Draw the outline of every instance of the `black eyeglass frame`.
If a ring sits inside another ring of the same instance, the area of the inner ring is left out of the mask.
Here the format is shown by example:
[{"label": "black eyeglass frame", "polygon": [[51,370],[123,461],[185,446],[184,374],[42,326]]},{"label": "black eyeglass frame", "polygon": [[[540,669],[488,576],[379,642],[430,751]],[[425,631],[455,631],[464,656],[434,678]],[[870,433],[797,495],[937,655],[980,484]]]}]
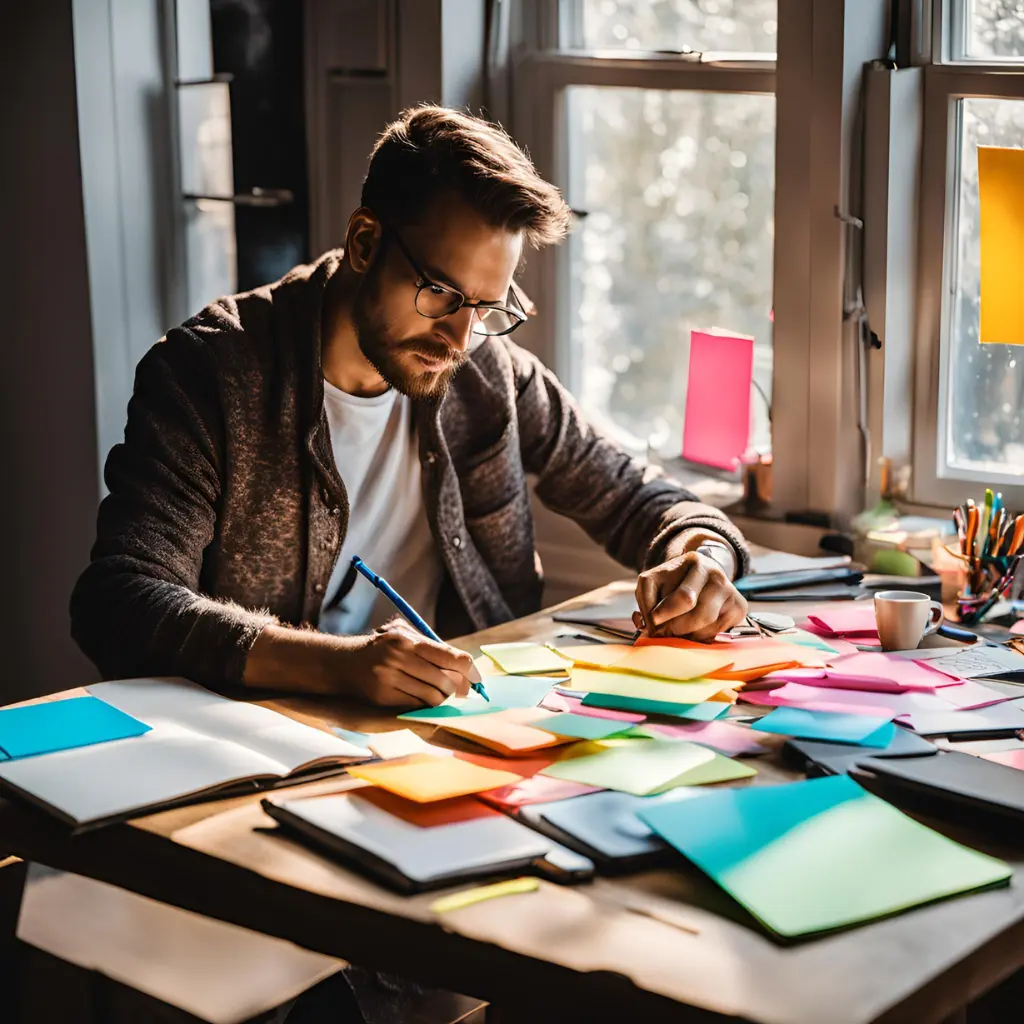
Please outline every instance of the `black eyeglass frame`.
[{"label": "black eyeglass frame", "polygon": [[[473,333],[483,337],[496,337],[505,336],[513,332],[527,320],[527,313],[519,305],[515,292],[515,285],[509,288],[508,301],[516,305],[506,305],[494,302],[468,302],[465,296],[455,288],[434,281],[423,271],[399,233],[395,228],[387,227],[385,231],[394,237],[399,249],[408,263],[422,283],[418,284],[414,302],[418,313],[428,319],[441,319],[454,314],[463,308],[495,310],[509,315],[514,321],[506,330],[492,333],[475,330],[477,324],[482,324],[483,320],[478,319],[474,325]],[[419,297],[422,291],[428,287],[439,289],[457,300],[457,304],[450,310],[437,316],[432,316],[419,308]]]}]

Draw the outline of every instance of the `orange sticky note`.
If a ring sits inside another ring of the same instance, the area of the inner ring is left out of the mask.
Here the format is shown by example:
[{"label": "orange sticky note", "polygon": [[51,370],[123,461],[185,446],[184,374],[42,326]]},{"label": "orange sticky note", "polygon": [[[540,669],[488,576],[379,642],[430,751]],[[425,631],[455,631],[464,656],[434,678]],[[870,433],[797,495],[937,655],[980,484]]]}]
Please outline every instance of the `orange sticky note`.
[{"label": "orange sticky note", "polygon": [[1024,149],[978,147],[978,177],[980,216],[980,261],[981,281],[979,341],[983,343],[1024,344]]},{"label": "orange sticky note", "polygon": [[638,646],[622,644],[585,644],[559,647],[559,652],[573,660],[574,664],[654,677],[662,680],[685,681],[703,678],[731,664],[731,655],[711,649],[673,648],[658,646]]},{"label": "orange sticky note", "polygon": [[420,754],[381,763],[349,766],[349,774],[410,800],[428,802],[472,794],[520,782],[522,777],[512,772],[494,770],[454,757],[438,757],[428,754]]},{"label": "orange sticky note", "polygon": [[730,657],[731,663],[726,667],[709,672],[707,677],[733,681],[751,681],[762,677],[770,672],[797,667],[824,667],[829,661],[823,653],[778,640],[754,638],[729,641],[716,641],[709,644],[703,644],[680,638],[640,638],[636,641],[636,647],[665,647],[687,650],[706,651]]},{"label": "orange sticky note", "polygon": [[569,742],[569,738],[557,736],[538,727],[544,718],[553,717],[553,713],[537,708],[518,708],[471,716],[440,720],[439,727],[504,754],[512,756]]}]

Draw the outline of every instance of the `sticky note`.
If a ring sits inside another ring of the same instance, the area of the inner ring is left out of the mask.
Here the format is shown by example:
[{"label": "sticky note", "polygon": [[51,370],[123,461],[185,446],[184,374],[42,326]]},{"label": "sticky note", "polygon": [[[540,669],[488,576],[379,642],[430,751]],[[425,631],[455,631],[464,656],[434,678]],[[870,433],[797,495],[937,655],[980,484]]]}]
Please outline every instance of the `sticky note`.
[{"label": "sticky note", "polygon": [[[400,719],[416,720],[434,722],[449,718],[457,718],[483,714],[489,714],[505,708],[497,703],[489,704],[481,698],[478,703],[470,703],[466,701],[447,701],[435,707],[426,707],[403,713],[397,716]],[[492,681],[488,679],[487,685],[489,690]]]},{"label": "sticky note", "polygon": [[[700,745],[679,741],[635,740],[611,740],[601,744],[596,752],[558,761],[542,771],[543,775],[637,795],[647,795],[690,783],[686,780],[690,773],[717,759],[720,755]],[[733,777],[733,763],[745,774],[753,774],[752,770],[734,761],[725,767],[719,761],[718,769],[726,777]],[[703,775],[700,782],[719,781]]]},{"label": "sticky note", "polygon": [[538,723],[538,727],[559,736],[592,740],[599,740],[622,732],[629,727],[628,723],[569,713],[562,713],[546,719]]},{"label": "sticky note", "polygon": [[846,712],[882,716],[889,714],[895,715],[930,710],[952,710],[952,705],[937,695],[924,693],[892,693],[872,691],[850,690],[837,687],[827,687],[791,682],[771,690],[746,692],[740,695],[740,700],[770,706],[794,706],[813,710]]},{"label": "sticky note", "polygon": [[707,677],[735,681],[750,681],[784,668],[806,667],[821,668],[829,662],[824,654],[771,638],[744,638],[703,644],[679,638],[641,638],[636,641],[635,647],[661,647],[712,653],[731,659],[726,667],[707,672]]},{"label": "sticky note", "polygon": [[644,727],[649,731],[655,734],[698,743],[730,757],[758,755],[765,753],[769,748],[757,733],[746,727],[718,721],[663,725],[651,724]]},{"label": "sticky note", "polygon": [[980,263],[981,281],[979,342],[1024,345],[1024,149],[978,147],[978,176],[980,231]]},{"label": "sticky note", "polygon": [[691,329],[683,440],[683,459],[733,471],[746,451],[750,436],[754,338],[749,336],[723,334]]},{"label": "sticky note", "polygon": [[430,904],[430,911],[439,914],[454,911],[486,900],[537,891],[540,885],[538,878],[521,877],[484,886],[477,887],[439,898]]},{"label": "sticky note", "polygon": [[998,751],[981,754],[980,756],[984,758],[1006,766],[1024,771],[1024,748],[1003,751]]},{"label": "sticky note", "polygon": [[591,705],[583,706],[582,698],[559,694],[554,694],[553,698],[546,698],[542,706],[551,711],[569,712],[617,721],[627,724],[635,724],[644,721],[645,716],[642,714],[612,709],[595,707]]},{"label": "sticky note", "polygon": [[537,707],[555,685],[554,679],[521,675],[489,676],[486,685],[491,704],[474,693],[465,699],[465,704],[476,710],[480,705],[506,709],[516,708]]},{"label": "sticky note", "polygon": [[1009,881],[1011,870],[1005,863],[965,848],[909,818],[891,805],[863,790],[846,775],[779,785],[723,789],[702,795],[699,799],[639,810],[640,819],[699,868],[777,935],[792,937],[849,926],[941,898]]},{"label": "sticky note", "polygon": [[369,734],[350,730],[340,727],[335,727],[331,726],[331,731],[340,738],[371,753],[367,745]]},{"label": "sticky note", "polygon": [[848,602],[836,602],[813,609],[807,613],[808,620],[829,634],[840,636],[845,635],[872,634],[877,635],[877,624],[873,603],[869,601],[850,601]]},{"label": "sticky note", "polygon": [[708,700],[721,690],[723,683],[719,680],[708,680],[681,682],[655,679],[627,673],[574,667],[569,685],[574,691],[605,694],[682,704],[696,704]]},{"label": "sticky note", "polygon": [[456,757],[438,757],[431,754],[417,754],[410,757],[387,762],[350,766],[348,771],[351,776],[371,783],[405,798],[419,802],[427,802],[453,798],[513,784],[522,778],[511,771],[496,771]]},{"label": "sticky note", "polygon": [[705,702],[690,704],[660,701],[634,697],[594,693],[589,693],[582,700],[583,707],[599,706],[651,714],[658,714],[700,721],[711,721],[725,715],[731,705],[726,702]]},{"label": "sticky note", "polygon": [[891,721],[882,717],[817,711],[782,707],[761,718],[750,727],[754,730],[808,739],[813,739],[875,747],[886,747],[892,742],[897,728]]},{"label": "sticky note", "polygon": [[504,754],[512,756],[564,743],[567,739],[545,731],[540,726],[543,717],[555,717],[551,713],[535,707],[500,711],[491,714],[444,720],[439,723],[439,727]]},{"label": "sticky note", "polygon": [[84,696],[44,702],[0,710],[0,759],[5,760],[39,755],[116,740],[140,736],[149,731],[151,727],[94,696]]},{"label": "sticky note", "polygon": [[731,663],[731,655],[720,650],[615,644],[583,644],[558,647],[559,653],[571,658],[574,665],[608,669],[621,673],[632,673],[664,680],[683,682],[702,678],[713,672],[724,668]]},{"label": "sticky note", "polygon": [[403,729],[376,734],[367,734],[365,745],[378,757],[384,759],[393,759],[419,753],[428,753],[437,756],[452,756],[452,751],[430,744],[409,729]]},{"label": "sticky note", "polygon": [[820,669],[789,670],[777,673],[778,676],[797,680],[812,679],[815,685],[893,693],[912,691],[933,693],[940,688],[947,687],[959,681],[931,668],[926,664],[877,652],[858,652],[853,655],[836,659],[831,667]]},{"label": "sticky note", "polygon": [[584,785],[573,781],[551,778],[541,774],[512,785],[481,793],[478,798],[496,807],[512,810],[519,807],[535,804],[563,800],[600,791],[598,787]]},{"label": "sticky note", "polygon": [[486,645],[481,646],[481,651],[494,661],[503,671],[510,674],[531,675],[542,673],[561,673],[567,671],[570,666],[569,662],[549,648],[535,643],[517,642]]}]

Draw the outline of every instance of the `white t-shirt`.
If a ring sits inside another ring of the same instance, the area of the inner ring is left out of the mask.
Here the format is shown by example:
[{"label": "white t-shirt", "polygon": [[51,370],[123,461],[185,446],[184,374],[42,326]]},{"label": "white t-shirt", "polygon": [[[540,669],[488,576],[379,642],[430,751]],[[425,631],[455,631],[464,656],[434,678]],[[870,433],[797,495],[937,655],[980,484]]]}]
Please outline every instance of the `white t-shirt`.
[{"label": "white t-shirt", "polygon": [[324,380],[325,407],[336,465],[347,490],[350,509],[347,533],[325,594],[320,629],[336,634],[354,634],[373,629],[398,613],[392,604],[360,575],[336,608],[332,606],[355,554],[360,556],[372,570],[385,578],[431,626],[444,569],[428,525],[421,487],[421,470],[410,399],[392,389],[379,396],[364,399],[346,393]]}]

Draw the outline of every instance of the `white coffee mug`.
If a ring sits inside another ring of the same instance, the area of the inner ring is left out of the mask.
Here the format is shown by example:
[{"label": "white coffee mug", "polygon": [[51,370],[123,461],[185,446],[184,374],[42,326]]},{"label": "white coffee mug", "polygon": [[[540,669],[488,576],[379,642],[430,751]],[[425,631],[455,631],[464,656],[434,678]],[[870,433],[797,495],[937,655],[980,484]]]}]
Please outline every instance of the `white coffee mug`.
[{"label": "white coffee mug", "polygon": [[901,591],[886,591],[875,594],[874,604],[877,627],[883,650],[890,651],[916,649],[923,637],[935,632],[943,622],[943,607],[924,593]]}]

